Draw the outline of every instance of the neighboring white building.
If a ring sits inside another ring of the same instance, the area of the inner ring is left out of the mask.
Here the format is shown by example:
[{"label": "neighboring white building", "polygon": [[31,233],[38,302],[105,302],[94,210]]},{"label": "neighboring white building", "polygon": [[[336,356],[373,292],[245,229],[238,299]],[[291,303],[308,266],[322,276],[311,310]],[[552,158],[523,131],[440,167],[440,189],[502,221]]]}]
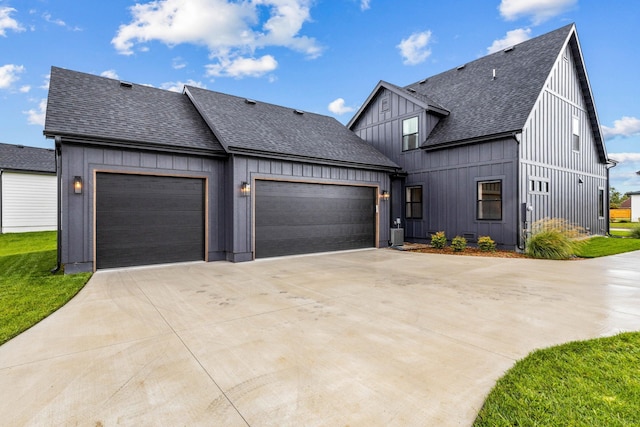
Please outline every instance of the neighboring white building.
[{"label": "neighboring white building", "polygon": [[57,189],[55,155],[53,150],[18,145],[0,144],[0,233],[8,233],[57,230]]},{"label": "neighboring white building", "polygon": [[640,191],[625,193],[630,197],[631,203],[631,222],[640,222]]}]

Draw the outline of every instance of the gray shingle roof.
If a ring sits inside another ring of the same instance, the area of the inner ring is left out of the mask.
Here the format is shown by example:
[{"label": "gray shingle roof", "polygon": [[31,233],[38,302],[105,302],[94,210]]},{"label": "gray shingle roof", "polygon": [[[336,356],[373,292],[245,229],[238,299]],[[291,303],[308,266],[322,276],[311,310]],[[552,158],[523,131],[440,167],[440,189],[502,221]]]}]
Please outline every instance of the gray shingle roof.
[{"label": "gray shingle roof", "polygon": [[332,117],[306,112],[300,112],[291,108],[256,101],[248,103],[243,98],[188,86],[186,92],[222,143],[229,152],[248,153],[259,155],[275,155],[282,157],[346,164],[380,167],[394,169],[399,167],[377,150],[368,144]]},{"label": "gray shingle roof", "polygon": [[163,147],[216,154],[223,154],[224,150],[187,97],[182,94],[135,84],[121,85],[120,81],[64,69],[52,66],[44,134],[50,137],[63,136],[90,140],[111,141],[139,145]]},{"label": "gray shingle roof", "polygon": [[8,170],[56,173],[55,154],[54,150],[18,145],[6,144],[0,143],[0,169]]},{"label": "gray shingle roof", "polygon": [[[426,96],[449,111],[449,115],[441,120],[428,137],[423,147],[433,146],[522,130],[525,123],[561,50],[565,44],[574,25],[570,24],[559,29],[516,45],[512,50],[496,52],[461,66],[407,86],[403,89],[413,89],[417,95]],[[492,78],[495,69],[496,79]]]}]

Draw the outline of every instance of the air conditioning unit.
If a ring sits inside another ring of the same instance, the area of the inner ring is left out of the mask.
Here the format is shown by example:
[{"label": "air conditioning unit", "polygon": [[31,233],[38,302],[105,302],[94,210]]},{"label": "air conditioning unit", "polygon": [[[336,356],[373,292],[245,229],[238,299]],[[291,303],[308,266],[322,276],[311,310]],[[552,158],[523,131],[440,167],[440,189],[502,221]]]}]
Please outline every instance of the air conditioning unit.
[{"label": "air conditioning unit", "polygon": [[404,242],[404,229],[402,228],[391,228],[390,231],[390,240],[391,246],[403,246]]}]

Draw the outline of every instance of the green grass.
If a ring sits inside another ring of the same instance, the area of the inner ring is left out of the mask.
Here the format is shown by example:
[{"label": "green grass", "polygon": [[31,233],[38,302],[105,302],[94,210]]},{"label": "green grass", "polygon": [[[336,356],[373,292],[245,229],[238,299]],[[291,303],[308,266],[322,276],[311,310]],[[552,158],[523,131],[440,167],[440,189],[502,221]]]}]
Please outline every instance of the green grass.
[{"label": "green grass", "polygon": [[35,233],[0,234],[0,345],[32,326],[62,306],[80,290],[92,275],[87,273],[73,275],[51,274],[50,270],[56,266],[56,232],[37,232]]},{"label": "green grass", "polygon": [[640,250],[640,239],[618,238],[611,238],[596,236],[585,241],[576,248],[576,255],[583,258],[593,258],[611,255],[638,250]]},{"label": "green grass", "polygon": [[630,229],[640,225],[640,223],[636,222],[616,222],[614,223],[610,223],[610,228]]},{"label": "green grass", "polygon": [[610,233],[610,235],[618,237],[630,237],[631,233],[630,231],[626,230],[619,230],[621,231],[615,230],[611,230]]},{"label": "green grass", "polygon": [[536,351],[517,363],[498,382],[487,398],[474,423],[474,427],[523,426],[640,426],[640,332],[621,334],[611,337],[571,343]]}]

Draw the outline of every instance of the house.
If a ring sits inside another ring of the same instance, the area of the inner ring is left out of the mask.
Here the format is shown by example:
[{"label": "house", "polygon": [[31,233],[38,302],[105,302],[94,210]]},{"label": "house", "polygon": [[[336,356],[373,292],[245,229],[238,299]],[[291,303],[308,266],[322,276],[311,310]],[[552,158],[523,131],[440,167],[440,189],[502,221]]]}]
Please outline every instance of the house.
[{"label": "house", "polygon": [[474,243],[479,236],[491,236],[502,248],[523,249],[532,223],[545,217],[563,218],[596,234],[607,234],[608,227],[608,168],[614,165],[608,159],[575,25],[572,24],[403,87],[380,81],[348,124],[350,129],[401,167],[401,171],[391,176],[391,218],[400,218],[408,241],[427,241],[434,232],[444,230],[449,238],[459,235]]},{"label": "house", "polygon": [[626,200],[629,202],[630,214],[630,218],[632,222],[640,222],[640,191],[635,191],[633,192],[629,192],[625,194],[630,197]]},{"label": "house", "polygon": [[274,256],[386,246],[389,239],[389,207],[384,196],[389,192],[390,177],[399,166],[331,117],[187,86],[179,93],[52,67],[44,135],[55,140],[56,154],[60,162],[61,225],[59,235],[59,260],[67,273],[117,267],[197,260],[238,262]]},{"label": "house", "polygon": [[0,143],[0,233],[8,233],[57,230],[57,193],[55,156],[53,150],[25,146]]}]

